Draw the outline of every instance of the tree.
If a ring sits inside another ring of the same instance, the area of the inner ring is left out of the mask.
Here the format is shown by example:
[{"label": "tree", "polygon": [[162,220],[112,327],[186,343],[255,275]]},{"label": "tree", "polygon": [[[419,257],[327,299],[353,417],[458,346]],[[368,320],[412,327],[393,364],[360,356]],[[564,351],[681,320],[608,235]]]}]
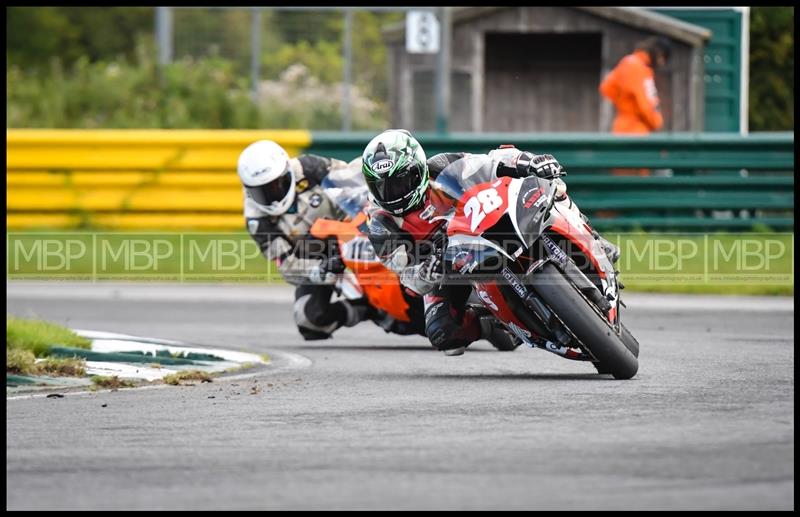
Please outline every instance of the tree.
[{"label": "tree", "polygon": [[750,30],[749,115],[749,130],[754,131],[794,130],[794,47],[793,43],[794,27],[793,21],[794,7],[751,7]]},{"label": "tree", "polygon": [[29,68],[46,66],[55,56],[68,66],[84,56],[92,61],[115,58],[121,55],[127,58],[133,57],[136,39],[142,33],[152,36],[154,28],[154,12],[152,7],[7,7],[7,58],[9,63]]}]

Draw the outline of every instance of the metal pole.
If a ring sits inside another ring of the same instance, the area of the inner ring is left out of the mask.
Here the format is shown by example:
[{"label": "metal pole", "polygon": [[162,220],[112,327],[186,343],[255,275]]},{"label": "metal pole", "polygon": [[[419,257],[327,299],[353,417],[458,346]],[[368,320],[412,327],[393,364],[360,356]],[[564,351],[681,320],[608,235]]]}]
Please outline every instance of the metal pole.
[{"label": "metal pole", "polygon": [[260,75],[261,45],[261,22],[262,8],[252,10],[251,41],[251,70],[252,98],[254,103],[258,103],[258,95]]},{"label": "metal pole", "polygon": [[173,49],[173,39],[172,35],[173,29],[173,18],[171,8],[167,7],[156,7],[156,42],[158,49],[158,61],[159,65],[164,65],[170,63],[172,59]]},{"label": "metal pole", "polygon": [[350,91],[352,79],[352,19],[353,15],[351,10],[345,11],[344,26],[344,73],[342,93],[342,131],[351,131],[352,121],[350,95]]},{"label": "metal pole", "polygon": [[450,48],[451,31],[450,22],[450,7],[441,7],[439,10],[440,32],[440,50],[438,56],[438,62],[436,80],[437,89],[436,96],[436,130],[440,133],[447,133],[449,129],[450,99],[450,65],[451,61]]},{"label": "metal pole", "polygon": [[741,49],[740,82],[740,120],[739,129],[740,134],[747,135],[749,132],[749,72],[750,40],[750,7],[739,7],[742,18]]}]

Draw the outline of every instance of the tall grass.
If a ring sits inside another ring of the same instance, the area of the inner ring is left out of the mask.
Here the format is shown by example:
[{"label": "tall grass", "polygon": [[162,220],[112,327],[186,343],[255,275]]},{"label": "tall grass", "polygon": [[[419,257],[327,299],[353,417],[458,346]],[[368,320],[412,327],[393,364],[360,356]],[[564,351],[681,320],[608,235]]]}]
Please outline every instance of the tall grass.
[{"label": "tall grass", "polygon": [[89,349],[91,348],[91,341],[86,338],[79,336],[69,329],[46,321],[28,320],[7,315],[7,350],[20,349],[31,351],[36,357],[43,357],[47,356],[52,346],[60,346]]}]

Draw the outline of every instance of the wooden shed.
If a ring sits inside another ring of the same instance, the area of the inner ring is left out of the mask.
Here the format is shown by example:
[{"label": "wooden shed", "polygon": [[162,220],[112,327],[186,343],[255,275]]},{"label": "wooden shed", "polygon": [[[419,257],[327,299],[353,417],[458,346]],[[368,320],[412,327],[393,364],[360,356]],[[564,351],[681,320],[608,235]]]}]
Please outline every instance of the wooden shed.
[{"label": "wooden shed", "polygon": [[[521,7],[476,7],[452,8],[449,130],[466,132],[499,131],[558,132],[563,131],[609,132],[614,114],[613,106],[601,98],[598,87],[603,77],[642,40],[649,36],[663,35],[674,43],[668,68],[656,74],[656,85],[661,99],[666,131],[703,131],[703,44],[710,36],[709,30],[639,8],[615,7]],[[408,54],[405,47],[405,25],[384,30],[389,52],[391,126],[432,131],[435,127],[435,84],[436,54]]]}]

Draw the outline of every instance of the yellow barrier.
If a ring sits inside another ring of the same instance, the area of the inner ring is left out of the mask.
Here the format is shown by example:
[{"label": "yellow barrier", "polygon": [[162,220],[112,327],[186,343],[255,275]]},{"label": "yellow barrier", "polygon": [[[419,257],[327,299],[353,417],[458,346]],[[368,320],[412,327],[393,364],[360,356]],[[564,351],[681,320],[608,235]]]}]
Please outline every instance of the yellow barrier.
[{"label": "yellow barrier", "polygon": [[67,188],[73,186],[87,188],[116,186],[121,187],[127,187],[143,185],[156,185],[190,188],[207,187],[231,188],[240,186],[237,175],[226,171],[222,173],[210,171],[164,171],[160,172],[134,171],[98,172],[73,170],[68,173],[60,172],[27,171],[23,172],[8,172],[7,177],[7,187],[18,187],[22,188],[35,187],[62,187]]},{"label": "yellow barrier", "polygon": [[311,143],[311,132],[298,130],[284,131],[250,131],[236,130],[216,131],[194,130],[35,130],[9,129],[7,133],[7,166],[8,170],[33,169],[58,169],[129,170],[134,169],[157,170],[191,169],[198,170],[234,170],[240,152],[249,144],[260,139],[274,140],[285,148],[290,155],[294,156]]},{"label": "yellow barrier", "polygon": [[111,229],[209,229],[243,229],[241,186],[235,173],[238,156],[245,147],[256,140],[267,139],[277,141],[292,157],[299,154],[312,143],[309,131],[99,130],[32,130],[8,129],[7,134],[7,223],[8,229],[97,227]]}]

